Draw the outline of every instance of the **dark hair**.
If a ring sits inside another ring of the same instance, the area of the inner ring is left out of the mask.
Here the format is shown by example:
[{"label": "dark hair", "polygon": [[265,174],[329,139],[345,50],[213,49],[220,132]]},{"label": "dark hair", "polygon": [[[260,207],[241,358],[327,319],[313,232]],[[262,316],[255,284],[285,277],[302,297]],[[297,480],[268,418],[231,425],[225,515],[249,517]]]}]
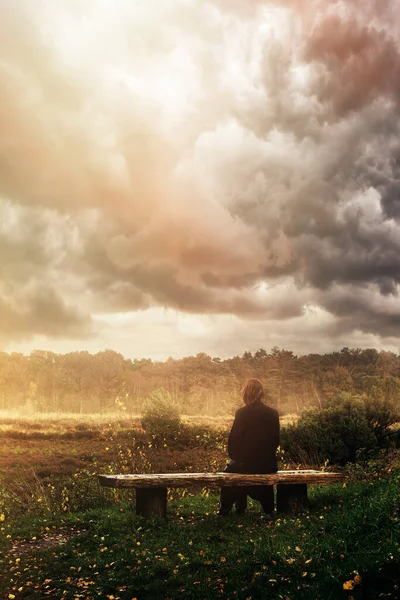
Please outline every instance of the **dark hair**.
[{"label": "dark hair", "polygon": [[261,401],[265,396],[264,388],[262,383],[259,379],[251,378],[243,386],[241,391],[243,395],[243,400],[246,405],[253,404],[254,402]]}]

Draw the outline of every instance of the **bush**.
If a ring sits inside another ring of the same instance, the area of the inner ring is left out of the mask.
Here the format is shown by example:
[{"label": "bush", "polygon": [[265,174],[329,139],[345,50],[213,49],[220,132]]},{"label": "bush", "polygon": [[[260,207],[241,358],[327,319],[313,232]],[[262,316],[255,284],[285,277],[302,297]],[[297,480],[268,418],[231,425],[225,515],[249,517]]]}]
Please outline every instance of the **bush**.
[{"label": "bush", "polygon": [[290,425],[282,430],[281,441],[281,446],[289,457],[294,460],[311,464],[320,464],[328,460],[331,464],[344,464],[349,461],[355,461],[361,449],[370,450],[378,448],[378,441],[373,429],[367,417],[365,405],[361,400],[352,399],[344,402],[337,406],[331,406],[323,410],[312,409],[302,414],[296,425]]},{"label": "bush", "polygon": [[[387,446],[389,439],[392,434],[391,429],[396,423],[400,421],[400,413],[398,399],[385,395],[384,390],[374,387],[366,392],[365,391],[358,395],[343,392],[339,393],[330,400],[326,406],[333,407],[350,403],[358,402],[363,404],[366,418],[371,428],[376,436],[380,447]],[[374,377],[365,377],[362,379],[378,379]]]},{"label": "bush", "polygon": [[395,407],[394,402],[384,399],[379,399],[365,398],[364,402],[366,410],[366,417],[377,438],[378,442],[380,446],[386,445],[391,436],[391,429],[400,419],[399,411]]},{"label": "bush", "polygon": [[395,428],[389,432],[389,442],[396,448],[400,449],[400,428]]},{"label": "bush", "polygon": [[181,420],[178,406],[173,401],[171,394],[163,388],[158,388],[151,393],[144,404],[141,422],[143,429],[156,436],[170,437],[175,435],[179,432]]}]

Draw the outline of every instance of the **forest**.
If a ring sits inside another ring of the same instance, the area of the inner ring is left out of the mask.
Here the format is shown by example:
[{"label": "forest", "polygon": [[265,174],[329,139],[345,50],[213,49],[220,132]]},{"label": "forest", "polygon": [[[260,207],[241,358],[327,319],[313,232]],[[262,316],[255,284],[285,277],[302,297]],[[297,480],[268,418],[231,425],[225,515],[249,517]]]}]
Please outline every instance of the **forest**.
[{"label": "forest", "polygon": [[400,401],[400,354],[372,349],[350,349],[346,347],[336,352],[298,356],[288,350],[273,347],[269,352],[263,349],[226,359],[210,356],[203,353],[179,359],[170,358],[163,362],[154,362],[149,359],[129,359],[110,349],[93,354],[84,351],[61,354],[40,350],[33,351],[30,355],[0,352],[0,409],[34,412],[106,413],[121,410],[133,414],[140,414],[147,397],[156,389],[165,388],[182,415],[200,415],[215,416],[232,415],[240,402],[240,388],[248,376],[262,379],[268,394],[267,402],[276,407],[281,414],[300,413],[304,408],[315,407],[322,408],[342,393],[389,401],[395,405]]}]

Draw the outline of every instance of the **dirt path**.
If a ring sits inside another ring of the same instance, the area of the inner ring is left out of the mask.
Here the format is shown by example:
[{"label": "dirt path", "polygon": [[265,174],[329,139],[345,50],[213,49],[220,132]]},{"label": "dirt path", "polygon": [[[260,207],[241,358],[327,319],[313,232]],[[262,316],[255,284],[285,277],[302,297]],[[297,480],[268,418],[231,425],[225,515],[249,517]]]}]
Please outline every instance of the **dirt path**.
[{"label": "dirt path", "polygon": [[75,526],[66,526],[44,535],[38,539],[27,540],[15,543],[10,550],[10,554],[16,556],[20,556],[24,554],[36,551],[40,551],[49,549],[53,547],[62,545],[66,543],[71,539],[89,530]]}]

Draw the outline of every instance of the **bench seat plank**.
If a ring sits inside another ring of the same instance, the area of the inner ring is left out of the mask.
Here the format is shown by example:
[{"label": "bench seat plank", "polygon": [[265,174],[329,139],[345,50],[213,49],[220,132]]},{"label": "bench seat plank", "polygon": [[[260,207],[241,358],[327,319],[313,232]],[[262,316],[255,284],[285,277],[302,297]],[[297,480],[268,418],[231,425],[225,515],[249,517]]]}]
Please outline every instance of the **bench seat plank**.
[{"label": "bench seat plank", "polygon": [[241,474],[220,472],[214,473],[181,473],[109,475],[98,475],[99,482],[102,486],[114,488],[157,487],[187,487],[195,485],[210,486],[243,486],[283,484],[320,484],[337,482],[343,480],[343,475],[339,473],[327,472],[312,470],[286,470],[271,474]]}]

